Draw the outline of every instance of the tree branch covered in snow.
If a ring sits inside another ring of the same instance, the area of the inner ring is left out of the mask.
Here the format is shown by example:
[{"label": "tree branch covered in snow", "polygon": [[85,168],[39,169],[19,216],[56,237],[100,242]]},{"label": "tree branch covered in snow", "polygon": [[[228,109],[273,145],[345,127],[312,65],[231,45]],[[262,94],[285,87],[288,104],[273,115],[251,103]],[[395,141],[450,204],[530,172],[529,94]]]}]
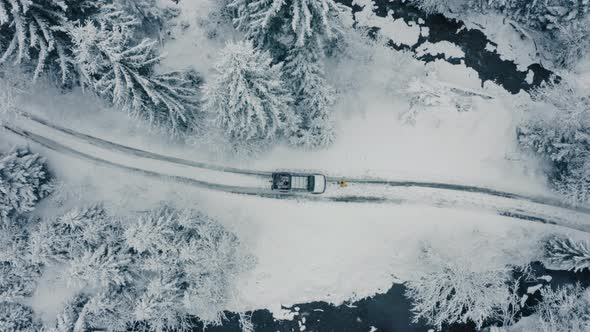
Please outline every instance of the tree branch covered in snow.
[{"label": "tree branch covered in snow", "polygon": [[287,42],[279,40],[288,34],[293,38],[287,43],[296,47],[303,47],[307,41],[323,44],[336,37],[342,31],[342,26],[338,16],[347,9],[333,0],[233,0],[228,6],[235,11],[234,23],[237,29],[244,32],[247,38],[253,40],[258,47],[273,47],[272,43],[279,43]]},{"label": "tree branch covered in snow", "polygon": [[565,197],[567,201],[573,204],[590,202],[590,100],[585,92],[565,79],[561,83],[547,85],[532,92],[532,97],[539,102],[549,107],[550,111],[540,112],[537,104],[528,105],[529,118],[519,126],[517,134],[519,143],[525,148],[530,150],[551,162],[553,169],[550,179],[554,184],[557,191]]},{"label": "tree branch covered in snow", "polygon": [[331,144],[335,139],[334,126],[330,108],[333,104],[335,99],[335,93],[331,86],[325,81],[322,59],[317,47],[299,47],[291,50],[286,60],[285,74],[295,97],[295,110],[301,121],[295,132],[291,134],[290,141],[295,145],[307,147],[325,147]]},{"label": "tree branch covered in snow", "polygon": [[72,49],[74,62],[77,66],[82,84],[91,88],[98,94],[110,100],[113,104],[141,117],[146,118],[152,123],[168,126],[175,132],[193,128],[198,105],[197,86],[201,81],[195,75],[191,76],[178,72],[159,74],[154,73],[154,65],[158,64],[163,57],[156,50],[157,42],[146,38],[137,43],[134,38],[134,27],[139,23],[136,19],[113,6],[102,9],[102,14],[72,27],[68,31],[73,43]]},{"label": "tree branch covered in snow", "polygon": [[421,257],[422,262],[432,269],[419,277],[406,283],[406,296],[411,299],[415,323],[424,318],[428,324],[440,329],[444,326],[454,323],[462,323],[473,322],[479,330],[486,321],[503,321],[509,323],[513,321],[514,314],[520,309],[516,295],[516,288],[510,284],[511,277],[509,268],[493,269],[487,269],[439,255],[428,248]]},{"label": "tree branch covered in snow", "polygon": [[45,71],[46,65],[53,62],[59,63],[62,80],[66,78],[68,70],[67,65],[68,60],[66,55],[67,43],[63,29],[59,29],[64,26],[67,20],[65,14],[67,6],[65,1],[57,0],[0,0],[0,64],[11,62],[15,64],[22,64],[32,61],[35,67],[33,77],[36,78]]},{"label": "tree branch covered in snow", "polygon": [[21,304],[12,302],[6,302],[0,301],[0,331],[36,332],[42,329],[40,322],[36,319],[34,317],[32,309]]},{"label": "tree branch covered in snow", "polygon": [[574,286],[569,285],[555,289],[545,287],[541,289],[542,301],[536,306],[536,312],[538,315],[538,331],[543,332],[568,331],[571,332],[586,332],[590,327],[590,290],[582,288],[578,283]]},{"label": "tree branch covered in snow", "polygon": [[554,237],[547,240],[545,244],[545,265],[550,268],[562,270],[572,270],[575,272],[581,271],[585,269],[590,271],[590,248],[586,242],[576,242],[569,238]]}]

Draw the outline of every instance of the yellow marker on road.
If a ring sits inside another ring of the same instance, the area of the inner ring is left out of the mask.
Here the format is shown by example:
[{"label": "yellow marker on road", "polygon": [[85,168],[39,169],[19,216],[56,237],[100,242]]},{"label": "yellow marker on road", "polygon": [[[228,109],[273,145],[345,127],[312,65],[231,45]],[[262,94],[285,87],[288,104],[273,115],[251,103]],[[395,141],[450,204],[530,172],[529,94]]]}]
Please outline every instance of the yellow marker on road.
[{"label": "yellow marker on road", "polygon": [[347,182],[343,180],[339,181],[339,183],[340,187],[345,188],[343,187],[347,187]]}]

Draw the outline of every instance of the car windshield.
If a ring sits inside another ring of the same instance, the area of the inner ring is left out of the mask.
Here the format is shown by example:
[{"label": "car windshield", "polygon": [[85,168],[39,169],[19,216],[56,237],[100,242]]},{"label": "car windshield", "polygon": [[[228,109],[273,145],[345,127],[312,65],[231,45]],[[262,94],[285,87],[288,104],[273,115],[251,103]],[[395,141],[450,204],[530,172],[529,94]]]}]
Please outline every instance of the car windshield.
[{"label": "car windshield", "polygon": [[315,177],[313,176],[309,176],[308,179],[308,185],[307,187],[308,191],[312,191],[314,190],[315,182]]}]

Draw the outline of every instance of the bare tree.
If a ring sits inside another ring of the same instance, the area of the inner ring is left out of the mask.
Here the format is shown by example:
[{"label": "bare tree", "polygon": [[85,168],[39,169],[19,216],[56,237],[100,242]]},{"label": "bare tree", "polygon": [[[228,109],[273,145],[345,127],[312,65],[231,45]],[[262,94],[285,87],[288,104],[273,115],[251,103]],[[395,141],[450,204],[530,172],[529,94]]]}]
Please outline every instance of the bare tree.
[{"label": "bare tree", "polygon": [[565,331],[572,332],[587,332],[590,328],[590,290],[582,288],[579,283],[574,286],[569,285],[555,289],[547,287],[541,289],[542,301],[537,307],[538,321],[538,331],[545,332]]}]

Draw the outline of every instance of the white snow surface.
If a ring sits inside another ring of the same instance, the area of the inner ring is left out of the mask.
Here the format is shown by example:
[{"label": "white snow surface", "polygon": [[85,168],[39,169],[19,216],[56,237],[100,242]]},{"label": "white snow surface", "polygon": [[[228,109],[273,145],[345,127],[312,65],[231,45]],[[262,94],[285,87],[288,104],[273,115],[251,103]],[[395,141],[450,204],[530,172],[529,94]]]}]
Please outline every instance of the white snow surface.
[{"label": "white snow surface", "polygon": [[[83,201],[103,201],[113,213],[124,214],[145,210],[163,200],[182,206],[201,208],[234,232],[257,259],[256,267],[236,280],[238,290],[228,310],[269,308],[279,317],[282,305],[321,300],[337,303],[386,291],[393,282],[403,282],[425,271],[418,258],[423,244],[427,243],[448,257],[467,255],[479,260],[481,269],[530,262],[540,256],[539,240],[550,234],[566,234],[579,239],[588,239],[588,234],[547,224],[527,222],[497,215],[496,208],[506,208],[509,202],[484,195],[442,194],[433,190],[351,186],[346,193],[381,195],[399,200],[399,204],[328,203],[291,200],[277,200],[216,192],[162,179],[154,179],[81,160],[32,145],[48,158],[53,171],[66,188],[83,188]],[[522,115],[513,106],[515,99],[528,97],[509,95],[489,81],[482,88],[476,73],[464,66],[438,61],[425,65],[408,55],[376,45],[371,52],[361,51],[338,63],[328,63],[328,77],[341,93],[334,108],[338,131],[337,143],[328,149],[315,152],[296,150],[283,145],[252,159],[232,159],[224,155],[212,144],[184,145],[173,141],[121,113],[78,91],[64,94],[40,82],[18,101],[21,108],[67,127],[126,145],[177,157],[263,170],[284,169],[311,169],[335,175],[381,177],[394,180],[419,180],[485,186],[497,189],[536,195],[549,195],[539,161],[525,157],[518,151],[515,141],[515,127]],[[218,49],[224,46],[223,38],[207,39],[207,30],[199,23],[212,7],[212,1],[180,1],[185,8],[173,41],[166,45],[168,57],[163,67],[180,68],[192,67],[207,76]],[[436,78],[446,83],[494,96],[492,100],[473,97],[473,109],[467,113],[447,108],[420,113],[414,126],[404,125],[398,117],[409,109],[410,100],[404,93],[411,78],[426,77],[426,73],[435,73]],[[420,33],[418,25],[411,26],[402,21],[376,17],[368,5],[358,16],[366,26],[380,26],[388,37],[408,45],[414,45]],[[250,180],[197,172],[193,169],[148,162],[138,166],[136,160],[109,151],[93,150],[101,155],[129,165],[162,169],[189,177],[230,183]],[[58,296],[48,296],[47,290],[41,291],[35,309],[52,315],[71,291],[66,289]],[[526,64],[528,54],[499,45],[499,51]],[[2,148],[27,142],[0,131]],[[565,211],[532,206],[539,213],[560,216]],[[43,203],[36,213],[51,214]],[[53,132],[54,139],[66,139]],[[520,209],[518,201],[511,209]],[[355,1],[370,4],[369,0]]]},{"label": "white snow surface", "polygon": [[[44,151],[52,163],[62,165],[57,171],[58,178],[73,184],[95,179],[84,193],[93,200],[104,201],[109,209],[122,213],[139,210],[163,200],[172,201],[182,206],[202,208],[236,234],[258,260],[254,270],[241,276],[236,282],[239,290],[228,309],[239,311],[265,307],[275,312],[282,312],[281,307],[309,301],[322,300],[337,303],[386,291],[392,283],[407,280],[423,272],[419,260],[422,245],[426,243],[449,257],[459,257],[476,253],[482,268],[491,268],[508,264],[522,264],[538,258],[540,254],[539,241],[548,234],[561,233],[566,231],[550,225],[526,222],[495,215],[492,210],[488,212],[479,205],[494,204],[494,199],[476,194],[471,202],[465,197],[474,195],[452,192],[448,195],[438,196],[435,190],[395,188],[378,191],[379,196],[387,197],[391,195],[407,201],[399,204],[365,204],[351,203],[329,204],[321,202],[287,201],[237,195],[209,191],[164,180],[157,180],[75,159],[49,151]],[[372,192],[367,188],[351,186],[352,193],[364,194]],[[55,311],[53,305],[36,305],[37,310]],[[129,163],[142,167],[150,166],[137,160]],[[570,235],[582,237],[583,233],[567,230]],[[63,303],[63,296],[57,296],[55,305]],[[41,292],[37,298],[47,300],[46,292]],[[104,153],[103,158],[116,158]],[[53,134],[54,139],[65,139]],[[90,149],[80,145],[75,148]],[[94,150],[93,154],[105,152]],[[499,197],[497,204],[503,205]]]},{"label": "white snow surface", "polygon": [[496,46],[489,44],[485,46],[488,51],[495,51],[505,60],[514,61],[520,71],[526,71],[528,66],[535,63],[543,63],[531,34],[532,32],[527,31],[522,25],[507,18],[499,14],[486,14],[472,13],[466,17],[461,17],[465,25],[469,29],[476,29],[482,31],[488,39],[498,45]]},{"label": "white snow surface", "polygon": [[[61,165],[55,170],[58,178],[72,185],[85,183],[84,195],[92,201],[103,201],[110,210],[116,213],[140,211],[163,200],[172,201],[179,206],[200,208],[221,222],[231,231],[237,234],[246,248],[256,256],[257,263],[253,271],[243,274],[236,282],[238,291],[228,309],[239,311],[265,307],[276,313],[282,312],[280,308],[302,302],[322,300],[335,303],[356,299],[386,291],[393,282],[400,282],[419,274],[428,267],[420,265],[419,257],[423,244],[427,243],[449,257],[476,254],[482,269],[510,264],[525,263],[540,256],[538,241],[549,234],[566,233],[582,239],[584,234],[543,224],[525,222],[484,212],[479,209],[461,210],[416,204],[363,204],[351,203],[333,204],[278,200],[214,192],[164,180],[147,178],[136,174],[98,165],[49,151],[42,151],[53,165]],[[54,312],[52,306],[46,303],[35,307]],[[56,296],[54,305],[59,306],[64,296]]]},{"label": "white snow surface", "polygon": [[534,294],[542,288],[543,286],[542,284],[538,284],[534,286],[532,286],[527,288],[527,292],[525,293],[533,295]]},{"label": "white snow surface", "polygon": [[447,41],[442,41],[435,43],[431,43],[427,41],[422,44],[416,49],[416,55],[419,57],[429,54],[435,56],[441,54],[447,59],[452,58],[464,58],[465,54],[459,46]]},{"label": "white snow surface", "polygon": [[403,19],[395,19],[391,17],[392,11],[388,12],[386,17],[377,16],[373,11],[372,1],[356,1],[364,6],[362,11],[355,13],[356,22],[362,27],[376,27],[380,29],[380,33],[390,39],[399,46],[402,45],[411,46],[417,43],[420,36],[421,30],[419,25],[413,22],[406,23]]}]

